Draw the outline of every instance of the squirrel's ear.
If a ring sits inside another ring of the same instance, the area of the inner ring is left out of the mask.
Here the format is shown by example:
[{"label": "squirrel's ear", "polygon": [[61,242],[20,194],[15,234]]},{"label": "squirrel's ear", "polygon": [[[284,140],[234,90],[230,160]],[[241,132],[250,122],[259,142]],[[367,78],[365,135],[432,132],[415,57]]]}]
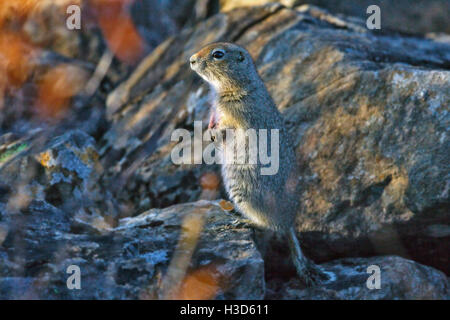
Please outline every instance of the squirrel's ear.
[{"label": "squirrel's ear", "polygon": [[243,62],[245,59],[245,58],[244,54],[240,51],[239,50],[238,60],[239,62]]}]

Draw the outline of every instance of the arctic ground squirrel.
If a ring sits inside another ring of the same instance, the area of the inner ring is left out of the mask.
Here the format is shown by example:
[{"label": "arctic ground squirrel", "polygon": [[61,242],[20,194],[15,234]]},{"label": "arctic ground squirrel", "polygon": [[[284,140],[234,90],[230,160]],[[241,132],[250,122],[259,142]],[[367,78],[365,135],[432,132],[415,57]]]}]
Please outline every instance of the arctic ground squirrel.
[{"label": "arctic ground squirrel", "polygon": [[[256,225],[276,231],[285,235],[288,241],[293,262],[299,276],[305,285],[312,286],[328,279],[328,275],[318,266],[304,256],[295,233],[295,219],[299,203],[298,184],[298,173],[294,149],[282,117],[258,73],[252,58],[246,49],[232,43],[218,42],[206,46],[190,57],[190,67],[207,82],[215,93],[215,100],[208,128],[221,132],[232,130],[266,129],[269,135],[274,130],[278,132],[278,160],[279,168],[275,174],[263,174],[261,170],[264,166],[261,162],[253,163],[222,163],[222,174],[225,187],[236,208],[246,217]],[[221,142],[224,150],[230,142],[226,136]],[[267,147],[270,151],[273,141],[267,136]],[[244,146],[238,143],[238,148]],[[258,139],[264,138],[259,134]]]}]

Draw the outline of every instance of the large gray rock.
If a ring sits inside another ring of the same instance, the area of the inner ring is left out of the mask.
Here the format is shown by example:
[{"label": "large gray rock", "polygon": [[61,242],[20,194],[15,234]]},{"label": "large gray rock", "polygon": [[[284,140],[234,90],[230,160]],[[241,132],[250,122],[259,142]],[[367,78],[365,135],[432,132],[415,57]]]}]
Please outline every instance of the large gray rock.
[{"label": "large gray rock", "polygon": [[376,5],[380,7],[381,17],[381,29],[393,29],[416,34],[418,33],[439,32],[450,33],[450,27],[448,23],[450,16],[450,3],[446,0],[361,0],[357,1],[335,0],[281,0],[277,1],[271,0],[220,0],[221,10],[227,11],[238,7],[260,5],[272,2],[279,2],[288,7],[306,5],[315,5],[328,10],[334,14],[341,14],[361,19],[365,21],[369,16],[367,13],[367,8],[372,5]]},{"label": "large gray rock", "polygon": [[[0,256],[2,260],[0,267],[0,299],[148,299],[163,298],[206,299],[438,299],[448,299],[448,280],[442,272],[399,257],[356,258],[333,261],[323,265],[327,272],[333,272],[333,280],[316,288],[305,289],[294,277],[290,280],[269,279],[266,291],[264,262],[253,240],[251,228],[223,210],[218,202],[202,201],[172,206],[165,209],[154,209],[132,218],[123,219],[117,228],[97,228],[95,223],[81,224],[73,214],[61,210],[43,201],[34,201],[19,213],[11,213],[0,205]],[[367,268],[372,265],[380,266],[381,289],[368,290],[366,283],[368,279]],[[67,273],[69,265],[80,267],[81,289],[68,289],[67,281],[74,271]]]},{"label": "large gray rock", "polygon": [[[11,214],[0,208],[3,225],[7,233],[0,243],[0,254],[2,261],[0,268],[0,299],[30,298],[49,299],[103,299],[194,298],[263,299],[265,294],[264,263],[252,239],[252,230],[222,210],[217,203],[204,201],[179,205],[162,210],[154,209],[136,217],[123,220],[118,228],[112,229],[81,228],[74,216],[41,201],[34,201],[22,213]],[[69,290],[65,283],[70,275],[65,272],[70,265],[77,265],[81,271],[81,290]]]},{"label": "large gray rock", "polygon": [[[424,266],[409,260],[394,256],[381,256],[366,259],[360,258],[349,258],[330,262],[323,265],[326,270],[335,274],[336,280],[320,287],[305,289],[301,287],[295,278],[287,282],[273,282],[269,284],[267,298],[274,299],[306,299],[321,300],[325,299],[342,300],[395,300],[399,299],[414,300],[449,300],[449,284],[446,275],[430,267]],[[373,267],[379,268],[380,283],[378,288],[371,276],[375,276]]]},{"label": "large gray rock", "polygon": [[[106,110],[113,124],[104,137],[101,156],[112,182],[120,181],[117,196],[133,204],[138,212],[145,210],[147,205],[164,207],[180,201],[194,200],[201,196],[200,178],[204,172],[217,169],[204,165],[174,166],[169,156],[174,144],[169,137],[175,128],[193,129],[193,120],[202,120],[206,128],[210,103],[207,86],[191,72],[187,63],[188,57],[205,44],[218,40],[234,41],[247,47],[255,59],[261,75],[280,110],[284,115],[294,140],[301,169],[301,208],[298,214],[298,227],[307,254],[320,262],[341,257],[380,254],[397,254],[423,262],[448,272],[449,244],[449,143],[448,134],[450,89],[450,45],[422,38],[368,32],[363,22],[338,18],[314,8],[300,7],[298,12],[275,4],[263,7],[241,8],[217,15],[165,42],[146,58],[131,77],[110,94]],[[167,183],[167,188],[156,187]]]},{"label": "large gray rock", "polygon": [[[0,299],[145,299],[168,298],[203,299],[381,299],[448,299],[448,280],[442,272],[399,257],[356,258],[333,261],[323,265],[327,272],[333,272],[333,280],[316,288],[305,289],[295,277],[288,281],[272,279],[265,285],[264,263],[252,237],[252,230],[233,216],[223,211],[217,202],[203,201],[173,206],[166,209],[154,209],[132,218],[123,219],[118,227],[113,229],[97,229],[93,223],[82,228],[74,216],[43,201],[34,201],[19,213],[12,214],[0,206],[0,256],[2,260],[0,267]],[[372,265],[380,266],[381,288],[369,290],[366,283],[369,277],[366,269]],[[67,272],[69,266],[79,266],[81,273],[81,290],[67,288],[67,281],[72,273]]]},{"label": "large gray rock", "polygon": [[84,132],[79,130],[68,131],[61,135],[54,138],[50,137],[49,132],[42,131],[30,132],[27,136],[20,138],[11,134],[2,136],[3,142],[0,146],[0,201],[3,201],[9,210],[17,212],[25,208],[33,201],[44,201],[60,209],[73,212],[81,215],[92,214],[99,218],[115,216],[111,198],[108,191],[103,189],[97,182],[103,170],[97,153],[95,140]]}]

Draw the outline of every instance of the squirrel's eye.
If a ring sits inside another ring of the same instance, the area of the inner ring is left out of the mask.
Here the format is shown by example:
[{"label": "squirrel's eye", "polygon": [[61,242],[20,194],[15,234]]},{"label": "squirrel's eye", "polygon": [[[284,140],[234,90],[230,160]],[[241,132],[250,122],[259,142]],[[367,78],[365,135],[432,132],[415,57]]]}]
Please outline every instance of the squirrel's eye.
[{"label": "squirrel's eye", "polygon": [[215,59],[222,59],[224,57],[225,53],[221,50],[217,50],[212,53],[212,57]]}]

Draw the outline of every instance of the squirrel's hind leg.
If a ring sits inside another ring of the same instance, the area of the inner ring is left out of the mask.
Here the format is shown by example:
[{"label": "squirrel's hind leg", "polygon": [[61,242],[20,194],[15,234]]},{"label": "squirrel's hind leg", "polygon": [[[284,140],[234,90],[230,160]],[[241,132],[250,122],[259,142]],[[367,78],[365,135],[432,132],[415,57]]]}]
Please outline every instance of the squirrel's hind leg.
[{"label": "squirrel's hind leg", "polygon": [[290,228],[287,234],[288,241],[290,249],[292,259],[298,275],[304,284],[308,287],[316,286],[328,281],[331,280],[332,277],[327,273],[319,266],[305,256],[303,254],[296,236],[294,228]]}]

